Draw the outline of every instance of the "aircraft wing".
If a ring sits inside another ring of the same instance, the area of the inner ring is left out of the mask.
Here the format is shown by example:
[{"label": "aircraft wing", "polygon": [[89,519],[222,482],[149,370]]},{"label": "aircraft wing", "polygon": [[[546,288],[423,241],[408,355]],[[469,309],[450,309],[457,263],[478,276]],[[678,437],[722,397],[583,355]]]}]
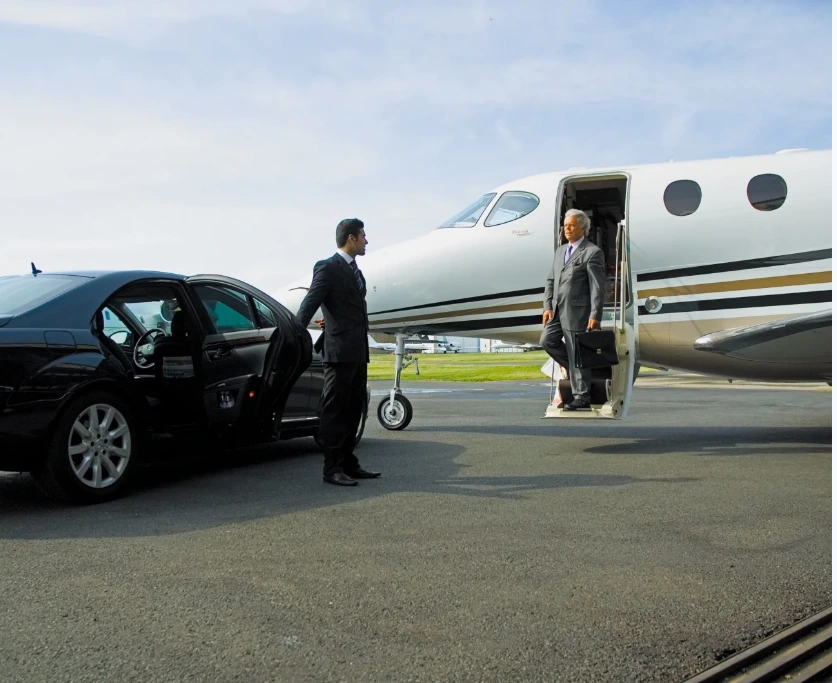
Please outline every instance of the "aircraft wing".
[{"label": "aircraft wing", "polygon": [[742,328],[736,328],[715,332],[698,338],[693,344],[696,350],[719,354],[746,360],[792,364],[797,363],[830,363],[832,351],[832,309],[812,313]]}]

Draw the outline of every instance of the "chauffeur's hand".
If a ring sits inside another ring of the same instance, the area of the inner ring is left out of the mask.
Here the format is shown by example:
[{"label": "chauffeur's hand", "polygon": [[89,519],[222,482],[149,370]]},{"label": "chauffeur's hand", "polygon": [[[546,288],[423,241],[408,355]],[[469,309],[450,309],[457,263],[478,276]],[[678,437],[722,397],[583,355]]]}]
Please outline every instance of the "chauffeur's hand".
[{"label": "chauffeur's hand", "polygon": [[553,316],[553,312],[550,310],[546,310],[543,314],[543,325],[544,327],[552,320]]},{"label": "chauffeur's hand", "polygon": [[591,318],[588,322],[587,330],[589,331],[593,330],[600,329],[600,322],[596,320]]},{"label": "chauffeur's hand", "polygon": [[320,328],[321,330],[325,330],[324,329],[325,324],[324,319],[318,319],[314,321]]}]

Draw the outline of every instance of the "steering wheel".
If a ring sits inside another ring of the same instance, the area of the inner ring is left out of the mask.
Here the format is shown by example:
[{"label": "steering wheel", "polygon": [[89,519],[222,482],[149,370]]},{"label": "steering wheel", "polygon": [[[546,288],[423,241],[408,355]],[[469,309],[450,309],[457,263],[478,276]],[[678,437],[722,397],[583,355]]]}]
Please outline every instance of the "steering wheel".
[{"label": "steering wheel", "polygon": [[[154,368],[154,362],[150,360],[153,356],[154,350],[154,341],[152,338],[155,334],[165,336],[164,332],[156,327],[148,330],[140,336],[133,350],[133,361],[139,368],[146,369]],[[147,337],[149,342],[144,343]]]}]

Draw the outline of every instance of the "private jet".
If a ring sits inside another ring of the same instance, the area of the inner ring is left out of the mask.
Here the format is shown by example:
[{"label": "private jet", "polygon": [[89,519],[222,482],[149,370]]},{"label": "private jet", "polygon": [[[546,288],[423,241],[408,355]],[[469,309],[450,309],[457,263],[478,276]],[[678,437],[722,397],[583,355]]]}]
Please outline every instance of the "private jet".
[{"label": "private jet", "polygon": [[[593,376],[599,397],[590,412],[567,412],[547,407],[544,417],[623,419],[629,414],[632,387],[639,365],[750,380],[831,381],[831,150],[792,149],[766,155],[562,171],[529,176],[490,190],[429,233],[363,256],[370,329],[396,335],[395,384],[377,408],[379,421],[387,429],[404,429],[413,413],[399,383],[407,336],[441,334],[498,339],[523,344],[540,343],[544,287],[555,249],[565,240],[562,229],[564,213],[571,208],[584,210],[592,220],[588,238],[602,249],[606,258],[607,298],[602,329],[613,331],[619,362]],[[310,280],[284,286],[275,298],[295,312]]]},{"label": "private jet", "polygon": [[539,350],[543,347],[528,343],[520,343],[508,342],[503,340],[499,340],[492,343],[489,348],[489,352],[526,352]]},{"label": "private jet", "polygon": [[[459,353],[460,347],[444,340],[413,340],[407,339],[404,344],[404,350],[408,352],[427,353]],[[397,343],[383,342],[378,342],[368,335],[368,344],[370,349],[376,349],[393,353],[397,351]]]},{"label": "private jet", "polygon": [[389,353],[393,353],[397,350],[397,346],[395,343],[383,342],[379,342],[374,339],[371,335],[367,335],[368,344],[369,348]]}]

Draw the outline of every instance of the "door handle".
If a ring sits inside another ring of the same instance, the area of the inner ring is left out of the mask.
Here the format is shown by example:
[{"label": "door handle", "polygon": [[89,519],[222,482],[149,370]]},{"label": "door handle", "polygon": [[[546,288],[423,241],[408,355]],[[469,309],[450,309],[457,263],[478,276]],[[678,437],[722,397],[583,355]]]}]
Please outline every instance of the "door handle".
[{"label": "door handle", "polygon": [[232,354],[232,347],[229,345],[223,345],[221,346],[217,346],[206,350],[207,358],[212,361],[221,359]]}]

